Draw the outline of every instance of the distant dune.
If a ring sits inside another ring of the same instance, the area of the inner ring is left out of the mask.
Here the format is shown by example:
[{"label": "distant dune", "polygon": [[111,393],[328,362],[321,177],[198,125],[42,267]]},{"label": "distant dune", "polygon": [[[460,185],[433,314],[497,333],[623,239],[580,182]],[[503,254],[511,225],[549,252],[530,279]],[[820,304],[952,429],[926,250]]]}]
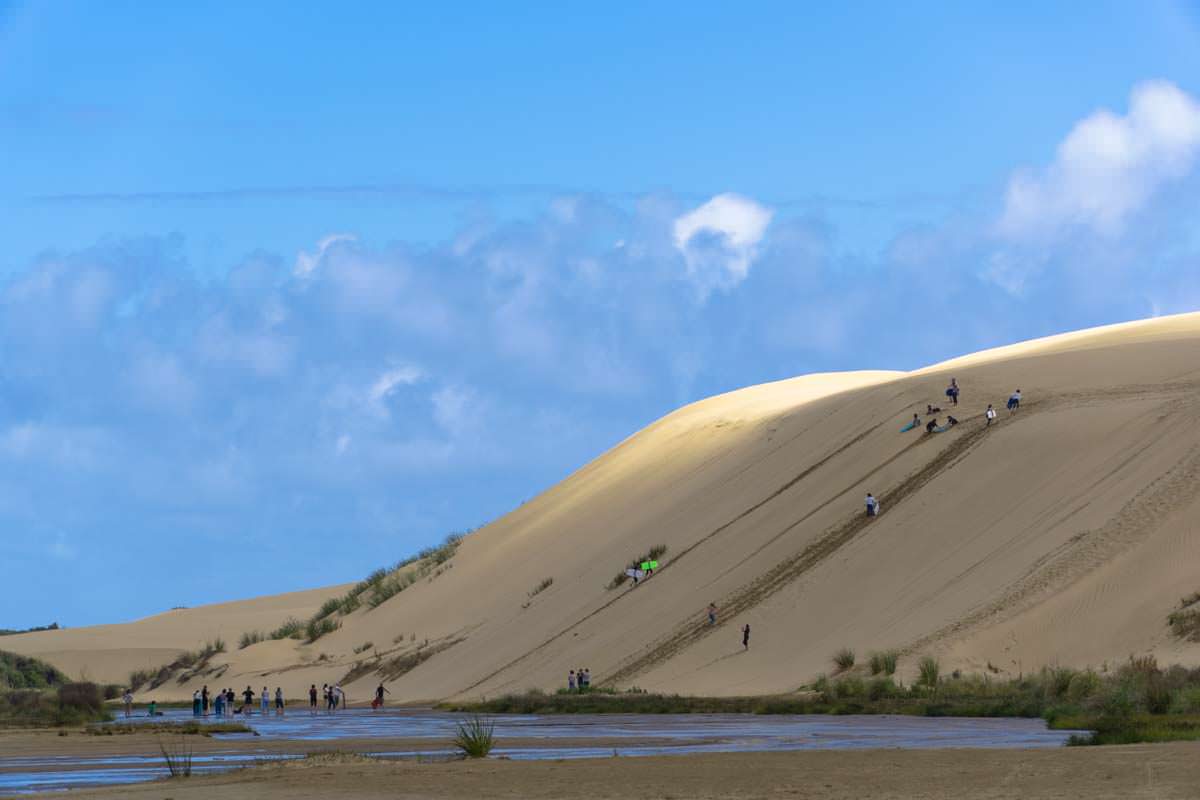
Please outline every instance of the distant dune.
[{"label": "distant dune", "polygon": [[[306,618],[344,586],[161,614],[138,622],[4,637],[1,648],[46,659],[70,674],[115,682],[221,635],[230,648],[210,661],[206,674],[154,690],[157,699],[187,697],[196,686],[281,685],[294,698],[310,685],[346,678],[351,701],[362,700],[384,679],[396,701],[416,701],[563,686],[569,669],[588,667],[595,683],[710,696],[786,692],[831,669],[830,657],[838,648],[901,650],[901,673],[911,674],[918,655],[935,654],[947,668],[1015,674],[1050,664],[1099,666],[1149,652],[1165,663],[1200,664],[1200,645],[1173,639],[1165,619],[1182,597],[1200,589],[1200,316],[1199,312],[1100,328],[985,351],[912,372],[857,372],[807,376],[732,392],[688,405],[642,430],[540,496],[466,539],[451,560],[374,609],[365,604],[340,619],[342,627],[311,644],[282,639],[236,649],[242,632],[273,629],[290,616]],[[667,545],[658,573],[638,586],[605,587],[632,560],[658,544]],[[961,423],[942,434],[899,430],[930,403],[952,412]],[[868,520],[862,500],[869,490],[882,499],[882,516]],[[960,406],[951,409],[943,390],[953,376],[961,387]],[[1005,411],[1005,400],[1019,387],[1024,399],[1016,416]],[[711,601],[719,607],[718,625],[708,626],[704,611]],[[996,423],[985,427],[983,413],[989,402],[999,411]],[[751,624],[750,648],[743,653],[740,628]],[[381,565],[400,554],[379,553]],[[550,588],[530,595],[548,577]]]}]

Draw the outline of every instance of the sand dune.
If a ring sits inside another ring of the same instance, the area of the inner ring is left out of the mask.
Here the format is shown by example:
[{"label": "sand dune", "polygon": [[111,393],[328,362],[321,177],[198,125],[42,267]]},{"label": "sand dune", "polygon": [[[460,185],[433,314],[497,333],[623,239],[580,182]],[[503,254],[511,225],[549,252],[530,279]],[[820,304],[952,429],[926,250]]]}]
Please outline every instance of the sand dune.
[{"label": "sand dune", "polygon": [[[1051,663],[1097,666],[1149,651],[1170,662],[1200,663],[1200,646],[1172,640],[1164,620],[1181,596],[1200,589],[1200,528],[1195,523],[1200,484],[1200,313],[1082,331],[978,353],[909,373],[863,372],[808,376],[732,392],[684,407],[636,434],[529,503],[466,539],[446,569],[413,585],[376,609],[359,608],[317,643],[269,642],[219,656],[222,685],[280,683],[291,693],[352,674],[350,698],[361,699],[383,678],[397,699],[412,701],[560,686],[570,668],[589,667],[595,683],[702,694],[786,692],[830,668],[829,657],[839,647],[901,649],[906,671],[922,653],[937,654],[946,666],[1019,672]],[[7,637],[0,645],[109,681],[219,633],[232,643],[243,629],[270,628],[347,587],[170,613],[131,624]],[[957,427],[939,435],[898,429],[928,403],[947,407],[943,390],[952,376],[962,388]],[[658,574],[638,587],[605,588],[627,562],[658,543],[668,546]],[[883,516],[868,521],[861,501],[868,490],[883,499]],[[1017,416],[1007,414],[1003,402],[1017,386],[1026,397]],[[195,681],[161,687],[157,697],[190,695]],[[707,626],[703,611],[711,600],[721,608],[718,625]],[[988,428],[981,415],[991,402],[1000,418]],[[739,630],[750,623],[751,647],[743,653]],[[531,598],[528,593],[546,577],[554,585]]]}]

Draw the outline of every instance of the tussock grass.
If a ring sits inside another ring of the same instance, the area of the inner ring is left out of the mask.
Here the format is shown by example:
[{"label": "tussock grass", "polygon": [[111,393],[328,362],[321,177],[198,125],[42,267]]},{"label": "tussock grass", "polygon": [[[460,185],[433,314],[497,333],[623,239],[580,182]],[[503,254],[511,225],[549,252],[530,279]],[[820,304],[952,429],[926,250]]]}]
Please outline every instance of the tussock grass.
[{"label": "tussock grass", "polygon": [[494,745],[494,722],[477,715],[458,724],[453,743],[462,755],[469,758],[484,758],[490,753]]},{"label": "tussock grass", "polygon": [[918,663],[918,667],[919,675],[918,684],[926,687],[935,691],[938,686],[940,678],[940,665],[937,659],[931,656],[923,656]]},{"label": "tussock grass", "polygon": [[342,623],[338,620],[334,620],[326,617],[312,619],[308,622],[305,629],[305,638],[307,643],[313,643],[323,636],[340,628]]},{"label": "tussock grass", "polygon": [[844,647],[837,651],[832,658],[834,664],[839,671],[845,671],[850,669],[855,665],[856,659],[856,655],[853,649]]},{"label": "tussock grass", "polygon": [[295,639],[299,639],[303,638],[305,631],[305,622],[297,619],[293,617],[289,617],[284,623],[269,634],[269,637],[273,640],[277,640],[290,638]]},{"label": "tussock grass", "polygon": [[668,549],[665,544],[658,544],[651,547],[645,554],[630,561],[623,570],[613,577],[613,578],[605,588],[609,590],[615,589],[622,585],[630,579],[625,573],[625,570],[632,569],[637,569],[642,562],[656,560],[666,553]]},{"label": "tussock grass", "polygon": [[353,649],[354,654],[357,655],[361,654],[369,650],[373,647],[373,641],[367,641],[361,645],[354,648]]},{"label": "tussock grass", "polygon": [[554,581],[553,577],[547,577],[537,584],[532,590],[527,593],[527,597],[531,599],[552,586]]},{"label": "tussock grass", "polygon": [[869,667],[872,675],[894,675],[897,667],[898,657],[898,653],[894,650],[887,650],[889,651],[874,652],[869,655]]},{"label": "tussock grass", "polygon": [[1173,635],[1188,641],[1200,641],[1200,592],[1196,592],[1181,599],[1177,609],[1168,615],[1167,621]]},{"label": "tussock grass", "polygon": [[268,636],[260,631],[249,631],[243,633],[239,640],[238,648],[243,649],[266,640]]},{"label": "tussock grass", "polygon": [[134,670],[129,677],[130,690],[135,692],[143,686],[147,686],[151,691],[163,685],[173,676],[179,673],[178,681],[181,685],[197,675],[208,674],[208,665],[213,656],[225,652],[226,645],[223,639],[218,637],[205,643],[203,647],[195,651],[186,651],[177,656],[173,661],[154,670]]}]

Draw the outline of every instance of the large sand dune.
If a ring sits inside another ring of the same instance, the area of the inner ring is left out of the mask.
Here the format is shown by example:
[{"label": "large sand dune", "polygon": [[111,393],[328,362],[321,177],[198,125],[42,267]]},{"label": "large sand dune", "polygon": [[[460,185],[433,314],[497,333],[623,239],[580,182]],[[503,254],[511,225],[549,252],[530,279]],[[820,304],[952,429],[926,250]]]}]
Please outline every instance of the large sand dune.
[{"label": "large sand dune", "polygon": [[[415,584],[375,609],[361,608],[342,619],[342,628],[312,644],[268,642],[216,657],[220,685],[282,685],[293,697],[308,686],[351,676],[350,699],[361,699],[383,677],[396,699],[412,701],[561,686],[570,668],[589,667],[595,683],[698,694],[787,692],[825,670],[835,649],[899,648],[906,671],[922,653],[937,654],[947,667],[1027,671],[1047,664],[1098,665],[1149,652],[1168,662],[1200,663],[1200,646],[1173,640],[1164,621],[1181,596],[1200,589],[1200,426],[1200,313],[1083,331],[979,353],[910,373],[866,372],[808,376],[733,392],[687,406],[644,429],[529,503],[467,538],[445,570]],[[113,681],[218,633],[232,643],[243,630],[269,628],[347,587],[167,614],[125,625],[6,637],[0,647],[45,658],[69,671]],[[953,375],[962,388],[957,427],[943,434],[898,430],[928,403],[947,407],[943,389]],[[659,573],[636,588],[605,588],[627,562],[658,543],[668,546]],[[204,676],[157,689],[158,698],[189,695]],[[882,498],[883,514],[871,521],[862,512],[867,490]],[[1026,397],[1018,415],[1009,416],[1003,402],[1017,386]],[[704,609],[711,600],[721,608],[718,625],[708,626]],[[988,428],[981,415],[992,402],[1001,416]],[[750,649],[742,652],[740,627],[752,625]],[[546,577],[554,584],[531,598],[527,594]]]}]

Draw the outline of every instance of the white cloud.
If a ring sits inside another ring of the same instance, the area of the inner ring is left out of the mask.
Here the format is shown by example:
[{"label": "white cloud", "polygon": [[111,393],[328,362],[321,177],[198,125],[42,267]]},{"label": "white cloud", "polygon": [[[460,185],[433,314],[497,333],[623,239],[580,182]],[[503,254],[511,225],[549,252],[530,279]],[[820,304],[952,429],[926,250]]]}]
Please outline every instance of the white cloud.
[{"label": "white cloud", "polygon": [[1060,144],[1054,162],[1042,171],[1019,171],[1010,181],[998,232],[1005,238],[1016,240],[1038,240],[1048,238],[1066,227],[1081,226],[1106,236],[1119,235],[1130,215],[1141,209],[1158,189],[1189,174],[1200,148],[1200,103],[1168,81],[1155,81],[1140,84],[1132,90],[1128,115],[1120,116],[1108,110],[1099,110],[1080,121]]},{"label": "white cloud", "polygon": [[353,242],[358,240],[351,234],[340,233],[328,235],[319,240],[316,250],[311,252],[301,250],[297,255],[293,273],[298,277],[304,277],[310,275],[320,263],[328,249],[339,242]]},{"label": "white cloud", "polygon": [[423,370],[413,365],[402,365],[390,369],[381,374],[373,383],[368,392],[368,402],[380,414],[386,416],[386,410],[382,402],[399,387],[417,383],[425,377]]},{"label": "white cloud", "polygon": [[431,397],[434,421],[444,430],[454,436],[460,435],[473,428],[478,420],[478,411],[475,393],[469,389],[448,386],[437,390]]},{"label": "white cloud", "polygon": [[757,249],[773,216],[773,211],[749,199],[733,193],[725,193],[713,197],[708,202],[676,218],[673,225],[674,246],[684,257],[688,273],[703,297],[715,288],[728,289],[735,287],[747,277]]}]

